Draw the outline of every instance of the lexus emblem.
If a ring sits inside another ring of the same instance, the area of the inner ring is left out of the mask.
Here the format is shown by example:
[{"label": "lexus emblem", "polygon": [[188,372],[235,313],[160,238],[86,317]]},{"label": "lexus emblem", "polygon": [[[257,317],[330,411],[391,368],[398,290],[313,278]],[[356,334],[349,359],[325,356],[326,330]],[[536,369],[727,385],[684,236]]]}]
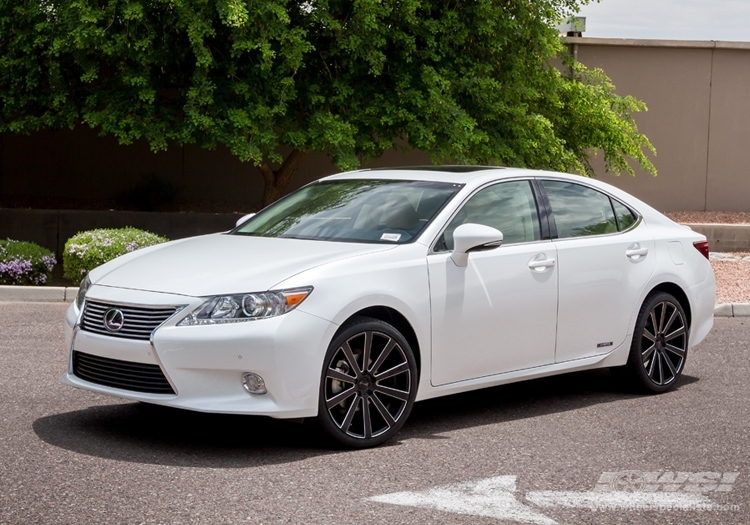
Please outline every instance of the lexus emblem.
[{"label": "lexus emblem", "polygon": [[124,323],[124,315],[122,311],[116,308],[112,308],[105,312],[104,317],[104,325],[107,330],[111,332],[117,332],[123,327]]}]

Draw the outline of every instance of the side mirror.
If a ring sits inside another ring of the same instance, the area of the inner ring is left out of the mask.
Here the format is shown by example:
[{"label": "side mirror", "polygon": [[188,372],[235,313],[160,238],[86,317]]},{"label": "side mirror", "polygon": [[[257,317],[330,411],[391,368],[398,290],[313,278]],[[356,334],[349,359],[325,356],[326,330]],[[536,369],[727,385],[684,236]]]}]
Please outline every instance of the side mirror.
[{"label": "side mirror", "polygon": [[496,248],[501,245],[503,238],[503,234],[497,229],[484,225],[469,223],[457,226],[453,234],[454,247],[451,258],[458,267],[465,267],[468,263],[468,254],[473,251],[482,251]]},{"label": "side mirror", "polygon": [[251,213],[245,215],[236,221],[236,226],[238,226],[255,215],[255,213]]}]

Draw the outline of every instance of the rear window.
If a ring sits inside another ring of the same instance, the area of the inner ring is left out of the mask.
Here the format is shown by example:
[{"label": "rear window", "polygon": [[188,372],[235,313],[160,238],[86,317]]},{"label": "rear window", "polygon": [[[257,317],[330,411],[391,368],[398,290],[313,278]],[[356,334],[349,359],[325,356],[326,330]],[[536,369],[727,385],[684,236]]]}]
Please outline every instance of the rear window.
[{"label": "rear window", "polygon": [[612,199],[612,203],[618,225],[619,231],[624,231],[635,225],[637,218],[633,211],[615,199]]}]

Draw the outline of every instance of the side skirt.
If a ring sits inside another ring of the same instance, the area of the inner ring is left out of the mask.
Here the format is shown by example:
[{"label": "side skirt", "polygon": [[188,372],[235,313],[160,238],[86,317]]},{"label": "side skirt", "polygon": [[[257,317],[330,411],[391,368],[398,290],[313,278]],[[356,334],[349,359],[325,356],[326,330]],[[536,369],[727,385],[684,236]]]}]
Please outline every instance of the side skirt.
[{"label": "side skirt", "polygon": [[456,393],[464,392],[527,380],[579,371],[625,365],[627,361],[633,334],[629,334],[625,341],[619,346],[607,354],[520,370],[473,379],[434,387],[429,382],[429,378],[423,379],[420,383],[416,399],[418,401],[439,397]]}]

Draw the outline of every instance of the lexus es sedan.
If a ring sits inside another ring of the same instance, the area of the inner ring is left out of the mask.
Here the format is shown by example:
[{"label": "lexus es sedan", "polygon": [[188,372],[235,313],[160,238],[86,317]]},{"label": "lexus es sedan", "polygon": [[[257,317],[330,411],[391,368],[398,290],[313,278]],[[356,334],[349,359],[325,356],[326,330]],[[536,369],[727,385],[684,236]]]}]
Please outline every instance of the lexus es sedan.
[{"label": "lexus es sedan", "polygon": [[315,418],[324,431],[346,447],[367,447],[383,443],[399,431],[416,401],[528,379],[595,368],[618,367],[634,386],[647,393],[661,393],[673,387],[684,370],[689,348],[702,341],[712,327],[715,285],[705,237],[675,223],[641,201],[608,184],[574,175],[509,168],[451,166],[443,167],[360,170],[327,177],[305,186],[256,214],[243,217],[232,231],[169,242],[124,255],[91,271],[66,315],[66,343],[70,351],[69,367],[60,381],[79,388],[143,402],[208,412],[264,415],[279,418]]}]

